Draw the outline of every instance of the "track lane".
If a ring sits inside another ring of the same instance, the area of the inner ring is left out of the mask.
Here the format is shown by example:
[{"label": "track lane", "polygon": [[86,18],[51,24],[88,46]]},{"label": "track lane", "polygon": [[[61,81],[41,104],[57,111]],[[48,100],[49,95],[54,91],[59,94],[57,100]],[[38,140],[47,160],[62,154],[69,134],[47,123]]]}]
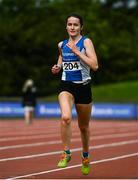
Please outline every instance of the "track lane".
[{"label": "track lane", "polygon": [[[115,179],[118,175],[121,177],[125,177],[124,174],[129,178],[138,177],[138,170],[136,164],[138,161],[137,157],[138,149],[138,145],[137,143],[138,137],[137,133],[138,127],[136,122],[121,121],[113,122],[106,121],[104,122],[99,121],[97,122],[91,122],[91,126],[90,126],[92,133],[90,145],[91,146],[92,162],[92,171],[89,176],[82,176],[80,172],[80,164],[81,160],[80,156],[81,150],[81,142],[77,140],[72,143],[72,149],[79,148],[72,153],[72,160],[68,169],[56,170],[57,169],[56,165],[60,155],[62,147],[61,143],[56,143],[52,145],[44,145],[29,147],[25,147],[2,150],[0,150],[0,160],[1,158],[1,152],[4,152],[3,157],[7,157],[8,152],[9,153],[9,157],[13,157],[22,154],[22,156],[33,153],[46,153],[52,151],[56,152],[55,154],[47,155],[31,158],[7,161],[0,161],[0,177],[5,179],[9,177],[15,177],[19,175],[23,175],[33,173],[39,173],[43,171],[48,173],[41,174],[37,174],[32,176],[28,176],[25,178],[49,178],[47,179],[53,178],[53,179],[57,178],[61,179],[62,178],[98,178],[100,177],[111,178],[113,175]],[[30,141],[25,141],[26,144],[42,142],[53,141],[54,143],[55,139],[60,142],[60,137],[57,130],[59,127],[59,121],[50,121],[46,122],[40,121],[39,124],[36,122],[31,126],[28,129],[30,128],[30,136],[32,137],[39,134],[43,136],[44,135],[50,136],[51,134],[51,138],[38,139],[34,141],[30,139]],[[19,138],[24,136],[27,127],[25,127],[22,122],[18,123],[19,128],[17,131],[14,128],[15,122],[11,125],[12,127],[10,132],[10,127],[9,125],[6,131],[12,134],[12,130],[14,129],[14,136],[19,133]],[[5,141],[3,146],[17,145],[23,145],[23,140],[17,141],[11,140],[12,143],[9,145],[9,141]],[[73,131],[78,132],[76,120],[72,124]],[[114,168],[120,168],[121,170],[117,170],[119,174],[114,174],[113,171]],[[107,167],[111,169],[112,173],[107,172]],[[79,134],[73,136],[73,138],[79,138]],[[130,162],[131,163],[131,167],[125,165]],[[19,130],[24,129],[25,131],[22,131],[22,135]],[[120,158],[125,155],[129,157]],[[52,133],[58,136],[52,136]],[[113,160],[116,156],[118,159]],[[130,136],[126,136],[128,132]],[[120,133],[120,137],[116,136]],[[127,174],[125,174],[126,168],[127,170]],[[111,137],[115,134],[114,138]],[[6,137],[1,134],[4,138]],[[41,132],[41,127],[43,131]],[[46,130],[46,135],[45,132],[45,128]],[[1,122],[0,125],[1,128]]]}]

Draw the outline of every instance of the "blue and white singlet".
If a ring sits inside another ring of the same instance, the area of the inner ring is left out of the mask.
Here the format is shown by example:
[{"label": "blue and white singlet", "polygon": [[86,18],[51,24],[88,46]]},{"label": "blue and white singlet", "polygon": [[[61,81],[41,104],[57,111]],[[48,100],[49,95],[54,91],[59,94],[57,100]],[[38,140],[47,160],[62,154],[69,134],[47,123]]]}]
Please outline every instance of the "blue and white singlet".
[{"label": "blue and white singlet", "polygon": [[[63,66],[62,79],[64,81],[70,81],[76,83],[82,83],[86,82],[86,81],[91,79],[90,74],[90,67],[74,54],[70,48],[66,45],[68,42],[68,40],[64,40],[62,43],[61,47],[62,55],[62,68]],[[85,54],[84,40],[88,37],[85,36],[82,36],[80,40],[78,41],[76,45],[77,47],[80,51],[81,52]]]}]

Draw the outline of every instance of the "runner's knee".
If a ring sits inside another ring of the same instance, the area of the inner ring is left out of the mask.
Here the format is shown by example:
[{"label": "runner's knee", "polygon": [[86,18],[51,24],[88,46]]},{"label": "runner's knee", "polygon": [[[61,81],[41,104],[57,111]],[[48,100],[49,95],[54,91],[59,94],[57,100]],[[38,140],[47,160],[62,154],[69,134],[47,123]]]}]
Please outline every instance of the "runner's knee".
[{"label": "runner's knee", "polygon": [[65,125],[69,125],[71,122],[71,118],[69,116],[65,115],[63,116],[62,117],[62,124]]},{"label": "runner's knee", "polygon": [[89,131],[89,127],[87,126],[79,126],[81,132],[84,133]]}]

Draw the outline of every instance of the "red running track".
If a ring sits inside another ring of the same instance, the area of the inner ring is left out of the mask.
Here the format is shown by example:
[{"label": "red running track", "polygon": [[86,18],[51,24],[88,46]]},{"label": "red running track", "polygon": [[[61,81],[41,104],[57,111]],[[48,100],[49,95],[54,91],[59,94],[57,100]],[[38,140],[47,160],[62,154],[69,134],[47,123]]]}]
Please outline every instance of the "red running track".
[{"label": "red running track", "polygon": [[105,120],[101,121],[97,121],[91,120],[90,125],[90,130],[91,134],[90,141],[91,170],[90,174],[87,176],[82,175],[80,170],[81,166],[81,143],[79,130],[77,124],[77,120],[72,120],[72,142],[71,146],[72,154],[72,159],[67,168],[61,169],[57,168],[57,163],[61,154],[62,150],[62,145],[60,137],[60,120],[57,119],[41,120],[36,119],[31,126],[26,126],[23,120],[1,120],[0,123],[0,179],[134,179],[138,178],[138,121],[132,121],[134,120],[126,121],[120,121],[116,120],[108,121]]}]

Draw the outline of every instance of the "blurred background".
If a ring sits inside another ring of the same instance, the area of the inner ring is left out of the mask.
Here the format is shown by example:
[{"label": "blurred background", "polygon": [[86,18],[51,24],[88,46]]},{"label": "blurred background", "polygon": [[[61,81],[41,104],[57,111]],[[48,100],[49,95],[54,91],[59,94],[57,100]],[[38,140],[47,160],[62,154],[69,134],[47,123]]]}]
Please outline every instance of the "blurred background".
[{"label": "blurred background", "polygon": [[[29,78],[33,79],[37,88],[37,94],[39,105],[40,110],[37,111],[44,117],[48,107],[45,103],[49,102],[51,107],[53,102],[57,102],[57,92],[59,84],[59,76],[52,75],[51,70],[52,65],[57,62],[58,52],[57,43],[67,37],[65,19],[68,14],[72,12],[80,13],[84,18],[84,34],[91,38],[95,47],[99,63],[99,70],[95,73],[92,72],[93,92],[94,103],[98,105],[94,107],[95,114],[104,112],[107,114],[111,115],[111,109],[99,110],[95,108],[111,107],[111,103],[113,105],[113,112],[118,113],[114,108],[117,106],[119,110],[124,107],[123,111],[120,112],[128,118],[138,118],[138,33],[138,0],[66,0],[0,0],[0,116],[4,117],[8,114],[16,113],[20,116],[22,112],[20,105],[23,84],[25,80]],[[60,113],[58,109],[56,113]],[[53,112],[51,109],[51,115]]]}]

